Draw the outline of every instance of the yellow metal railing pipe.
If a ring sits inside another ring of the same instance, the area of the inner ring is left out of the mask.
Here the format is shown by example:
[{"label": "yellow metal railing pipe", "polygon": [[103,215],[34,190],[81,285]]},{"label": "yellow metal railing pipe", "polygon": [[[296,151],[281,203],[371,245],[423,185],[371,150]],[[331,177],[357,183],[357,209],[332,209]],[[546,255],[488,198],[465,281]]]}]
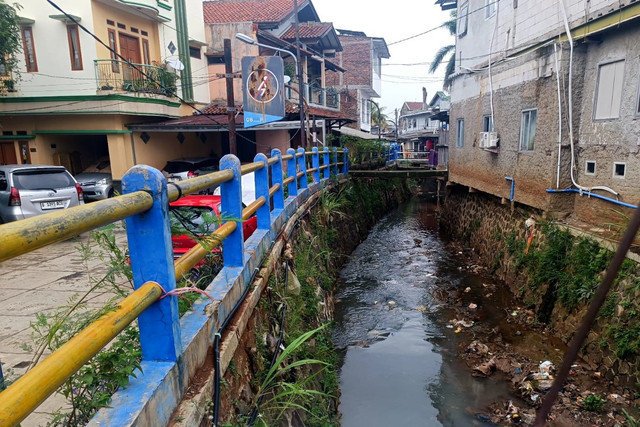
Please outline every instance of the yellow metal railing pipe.
[{"label": "yellow metal railing pipe", "polygon": [[319,169],[319,170],[323,170],[329,167],[328,165],[322,165],[324,166],[320,166]]},{"label": "yellow metal railing pipe", "polygon": [[305,172],[301,171],[296,174],[297,178],[302,178],[300,177],[304,176],[304,173]]},{"label": "yellow metal railing pipe", "polygon": [[0,225],[0,236],[2,236],[2,243],[0,247],[0,262],[4,261],[57,242],[65,240],[87,231],[148,210],[153,204],[152,196],[145,192],[140,191],[133,193],[54,212]]},{"label": "yellow metal railing pipe", "polygon": [[278,157],[270,157],[267,162],[269,164],[267,165],[272,165],[278,162],[279,161]]},{"label": "yellow metal railing pipe", "polygon": [[283,185],[287,185],[295,180],[295,178],[293,177],[287,177],[287,178],[283,180]]},{"label": "yellow metal railing pipe", "polygon": [[168,197],[170,202],[177,200],[182,195],[186,195],[195,193],[206,189],[213,186],[216,186],[233,178],[233,171],[229,169],[215,172],[177,182],[172,183],[168,183],[167,187],[168,191]]},{"label": "yellow metal railing pipe", "polygon": [[291,160],[295,157],[292,156],[294,155],[289,154],[281,156],[282,160]]},{"label": "yellow metal railing pipe", "polygon": [[256,213],[259,208],[263,206],[266,202],[265,198],[261,196],[250,204],[245,208],[243,209],[242,216],[243,221],[245,221],[249,219],[252,215]]},{"label": "yellow metal railing pipe", "polygon": [[269,190],[269,196],[271,197],[280,189],[280,185],[281,184],[277,183],[276,184],[272,186]]},{"label": "yellow metal railing pipe", "polygon": [[227,237],[236,229],[237,225],[235,221],[228,221],[213,232],[201,243],[197,244],[175,261],[174,266],[176,279],[179,279],[186,274],[201,260],[216,247],[218,247],[226,237]]},{"label": "yellow metal railing pipe", "polygon": [[163,293],[157,283],[147,282],[123,300],[114,311],[109,312],[94,322],[25,374],[0,394],[0,427],[16,426],[74,373],[96,354],[147,308],[153,304]]},{"label": "yellow metal railing pipe", "polygon": [[264,167],[264,163],[260,162],[255,162],[247,164],[241,166],[241,171],[242,175],[244,175],[261,169]]},{"label": "yellow metal railing pipe", "polygon": [[308,174],[318,171],[318,168],[311,168],[307,170],[307,174]]}]

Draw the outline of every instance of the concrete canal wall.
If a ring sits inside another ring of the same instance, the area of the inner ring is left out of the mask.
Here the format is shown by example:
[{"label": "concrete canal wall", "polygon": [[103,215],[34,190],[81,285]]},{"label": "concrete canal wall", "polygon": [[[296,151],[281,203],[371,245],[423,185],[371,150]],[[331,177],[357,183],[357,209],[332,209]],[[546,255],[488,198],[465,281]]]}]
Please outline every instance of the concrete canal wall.
[{"label": "concrete canal wall", "polygon": [[[467,186],[449,186],[441,214],[441,226],[444,232],[471,254],[474,261],[503,282],[515,296],[519,298],[525,308],[536,313],[533,321],[549,328],[552,333],[567,343],[581,321],[591,297],[603,277],[615,247],[615,230],[626,227],[623,217],[618,224],[609,224],[611,239],[602,236],[603,229],[556,222],[546,218],[542,211],[510,204],[502,199],[479,192],[471,192]],[[630,252],[580,355],[584,364],[617,386],[623,386],[635,391],[640,383],[640,342],[637,337],[640,330],[639,312],[640,282],[639,255]]]}]

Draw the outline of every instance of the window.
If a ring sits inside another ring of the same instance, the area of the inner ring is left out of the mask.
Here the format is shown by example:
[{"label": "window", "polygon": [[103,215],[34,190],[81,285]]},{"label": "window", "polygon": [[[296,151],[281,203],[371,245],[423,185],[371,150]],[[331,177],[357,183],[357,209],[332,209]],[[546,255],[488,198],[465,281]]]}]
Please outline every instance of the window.
[{"label": "window", "polygon": [[534,151],[534,144],[537,121],[537,109],[533,109],[531,110],[526,110],[522,112],[519,149],[522,151]]},{"label": "window", "polygon": [[588,175],[595,175],[596,171],[596,162],[594,161],[586,161],[585,164],[585,174]]},{"label": "window", "polygon": [[189,53],[191,58],[201,59],[201,49],[198,47],[189,46]]},{"label": "window", "polygon": [[626,170],[626,163],[618,162],[614,162],[613,177],[616,178],[625,178]]},{"label": "window", "polygon": [[115,22],[112,20],[107,19],[106,21],[107,25],[111,26],[115,26]]},{"label": "window", "polygon": [[456,146],[458,148],[462,148],[464,145],[464,119],[458,119],[457,122]]},{"label": "window", "polygon": [[35,49],[33,38],[33,34],[32,27],[28,26],[24,26],[21,30],[23,42],[23,50],[25,54],[25,59],[27,72],[37,72],[38,70]]},{"label": "window", "polygon": [[126,26],[125,24],[117,23],[117,27],[121,29],[125,29],[126,31]]},{"label": "window", "polygon": [[467,32],[468,10],[468,2],[460,7],[459,11],[457,27],[457,35],[460,37],[464,36]]},{"label": "window", "polygon": [[148,32],[143,30],[139,33],[141,33],[141,35],[146,37],[147,35],[148,37]]},{"label": "window", "polygon": [[483,132],[493,132],[494,129],[493,124],[493,117],[490,115],[485,115],[487,116],[483,116]]},{"label": "window", "polygon": [[495,4],[499,0],[485,0],[485,19],[489,19],[491,17],[495,14]]},{"label": "window", "polygon": [[593,120],[601,120],[614,119],[619,117],[621,102],[624,67],[624,60],[599,65],[597,83],[595,92]]},{"label": "window", "polygon": [[134,27],[132,27],[131,26],[130,31],[134,33],[139,33],[139,29]]},{"label": "window", "polygon": [[110,55],[112,60],[112,71],[119,74],[119,64],[118,59],[115,52],[117,52],[116,35],[114,30],[108,29],[108,37],[109,45],[111,49]]},{"label": "window", "polygon": [[150,53],[149,44],[148,40],[143,39],[142,42],[143,55],[143,59],[144,63],[148,65],[151,63],[150,60]]},{"label": "window", "polygon": [[69,48],[71,60],[71,66],[72,70],[82,70],[83,68],[79,36],[78,27],[77,25],[68,25],[67,28],[68,32],[68,36]]}]

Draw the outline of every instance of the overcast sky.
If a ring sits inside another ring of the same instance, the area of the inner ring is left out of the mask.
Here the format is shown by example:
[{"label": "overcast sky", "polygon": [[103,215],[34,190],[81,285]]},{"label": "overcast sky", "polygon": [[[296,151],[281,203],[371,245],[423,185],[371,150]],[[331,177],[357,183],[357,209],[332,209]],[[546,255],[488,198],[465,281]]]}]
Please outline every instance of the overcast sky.
[{"label": "overcast sky", "polygon": [[[437,90],[442,90],[443,66],[434,75],[428,73],[428,66],[435,53],[441,46],[455,43],[453,38],[446,30],[441,29],[398,43],[394,42],[417,35],[441,24],[447,20],[450,15],[434,4],[436,0],[396,0],[390,1],[354,0],[312,0],[321,20],[325,22],[333,22],[335,29],[345,29],[364,32],[371,37],[383,37],[389,47],[391,57],[382,61],[382,94],[379,104],[387,108],[383,111],[392,118],[394,108],[400,109],[404,101],[422,101],[422,86],[427,88],[429,101]],[[415,65],[395,65],[397,64],[417,64]]]}]

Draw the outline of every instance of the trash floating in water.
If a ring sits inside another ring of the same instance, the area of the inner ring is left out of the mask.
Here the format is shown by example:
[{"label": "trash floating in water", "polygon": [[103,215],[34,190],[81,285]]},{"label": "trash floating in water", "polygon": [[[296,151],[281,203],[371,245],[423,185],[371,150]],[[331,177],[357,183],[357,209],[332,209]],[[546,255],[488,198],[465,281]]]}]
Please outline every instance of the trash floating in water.
[{"label": "trash floating in water", "polygon": [[387,304],[390,309],[394,308],[396,306],[396,302],[392,300],[387,303]]},{"label": "trash floating in water", "polygon": [[511,316],[517,317],[518,316],[518,312],[517,311],[513,311],[511,314]]},{"label": "trash floating in water", "polygon": [[470,303],[468,307],[471,310],[476,310],[478,306],[474,303]]},{"label": "trash floating in water", "polygon": [[426,306],[422,305],[417,307],[414,309],[423,313],[428,313],[429,311]]}]

